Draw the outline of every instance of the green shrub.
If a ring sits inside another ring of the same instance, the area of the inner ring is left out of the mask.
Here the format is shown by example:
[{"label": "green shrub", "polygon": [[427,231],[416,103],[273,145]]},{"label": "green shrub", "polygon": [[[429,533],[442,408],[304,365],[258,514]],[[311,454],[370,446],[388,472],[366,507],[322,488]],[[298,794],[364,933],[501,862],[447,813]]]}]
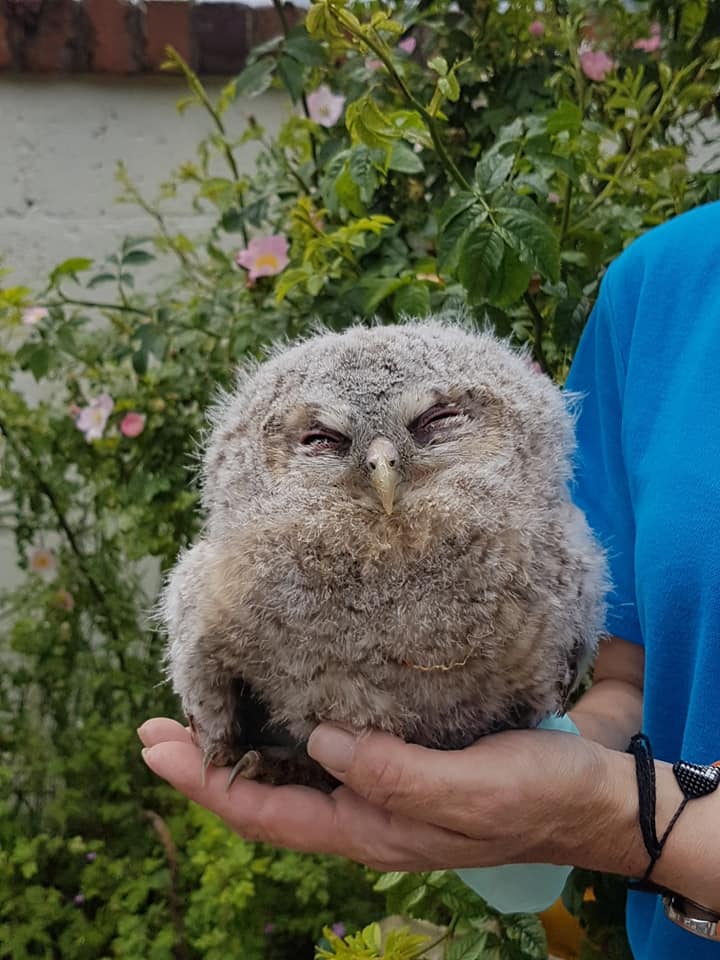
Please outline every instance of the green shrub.
[{"label": "green shrub", "polygon": [[[147,211],[148,236],[128,238],[105,260],[71,259],[54,268],[43,291],[5,284],[0,291],[0,523],[13,529],[25,581],[1,600],[0,744],[0,958],[142,959],[311,957],[324,927],[341,922],[352,930],[382,916],[384,895],[361,868],[342,861],[275,851],[243,842],[147,774],[133,728],[148,715],[178,712],[160,671],[162,641],[147,620],[161,574],[198,529],[197,494],[190,470],[206,407],[218,385],[230,385],[235,364],[276,338],[303,334],[317,320],[337,329],[354,317],[391,320],[464,305],[471,315],[530,347],[539,365],[562,381],[605,265],[642,230],[719,194],[717,172],[690,172],[688,159],[692,130],[713,110],[720,60],[717,25],[702,0],[627,11],[617,2],[555,4],[539,14],[530,0],[397,3],[391,8],[317,0],[304,25],[286,31],[281,7],[279,38],[254,51],[250,65],[212,101],[199,81],[172,50],[168,64],[185,75],[189,90],[179,107],[205,109],[209,131],[193,159],[178,166],[153,201],[141,196],[124,167],[118,171],[124,198]],[[498,919],[447,873],[396,881],[404,900],[389,880],[380,883],[405,911],[452,926],[449,957],[542,957],[545,943],[534,918]],[[283,86],[294,107],[277,135],[268,138],[257,119],[242,117],[249,97],[272,86]],[[178,234],[164,214],[165,201],[179,194],[216,217],[206,237]],[[360,956],[377,948],[372,929],[357,940],[324,939],[325,954]],[[260,154],[251,175],[238,171],[233,150],[248,139],[259,142]],[[30,401],[18,386],[23,371],[38,380],[42,399]],[[609,943],[602,901],[585,918]],[[399,935],[393,948],[399,956],[422,948]],[[153,263],[162,270],[147,281],[142,272]]]}]

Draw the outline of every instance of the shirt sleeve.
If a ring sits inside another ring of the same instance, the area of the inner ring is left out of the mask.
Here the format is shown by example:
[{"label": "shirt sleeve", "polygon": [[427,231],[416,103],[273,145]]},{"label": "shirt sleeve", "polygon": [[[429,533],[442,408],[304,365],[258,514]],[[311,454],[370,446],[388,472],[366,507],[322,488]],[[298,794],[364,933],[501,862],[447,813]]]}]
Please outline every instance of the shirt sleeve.
[{"label": "shirt sleeve", "polygon": [[571,491],[574,501],[586,515],[588,522],[607,554],[612,587],[608,597],[606,628],[609,633],[631,642],[642,644],[643,640],[636,602],[634,554],[635,540],[635,522],[622,446],[623,407],[625,380],[625,359],[621,352],[613,307],[612,290],[615,269],[611,267],[602,284],[597,302],[581,338],[565,388],[579,395],[576,428],[577,445],[574,480]]}]

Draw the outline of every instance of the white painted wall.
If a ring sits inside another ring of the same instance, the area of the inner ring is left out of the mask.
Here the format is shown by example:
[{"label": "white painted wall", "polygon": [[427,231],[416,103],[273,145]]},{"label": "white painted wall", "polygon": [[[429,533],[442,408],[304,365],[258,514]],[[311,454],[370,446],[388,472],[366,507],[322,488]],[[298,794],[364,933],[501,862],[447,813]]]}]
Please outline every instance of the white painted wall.
[{"label": "white painted wall", "polygon": [[[65,257],[111,253],[117,240],[127,233],[148,233],[148,219],[133,207],[113,203],[119,190],[114,180],[115,163],[123,159],[141,190],[149,196],[173,166],[186,159],[194,159],[196,144],[209,128],[205,113],[196,108],[178,116],[174,105],[185,89],[181,81],[167,77],[143,77],[124,80],[50,80],[34,77],[0,79],[0,258],[16,269],[18,281],[31,281]],[[241,133],[245,113],[254,113],[269,130],[277,127],[287,108],[282,97],[270,94],[238,104],[228,123]],[[251,169],[256,150],[255,144],[246,144],[235,151],[241,169]],[[203,227],[191,210],[178,207],[179,220],[187,231]]]},{"label": "white painted wall", "polygon": [[[126,79],[52,79],[28,75],[17,79],[0,77],[0,262],[13,269],[10,281],[35,287],[54,264],[70,256],[102,257],[112,252],[124,235],[150,233],[148,219],[131,205],[113,203],[119,189],[113,178],[116,164],[122,158],[144,195],[152,197],[158,185],[178,162],[194,159],[196,144],[208,130],[208,119],[200,109],[188,110],[182,117],[175,112],[175,101],[186,92],[182,81],[169,77],[142,77]],[[227,124],[241,133],[246,113],[253,113],[269,131],[276,129],[289,108],[280,95],[268,94],[235,106]],[[0,529],[0,589],[14,584],[19,579],[11,537]],[[189,210],[189,205],[178,204],[174,223],[189,235],[203,230],[203,219]],[[251,170],[257,147],[250,143],[237,149],[236,156],[241,169]]]}]

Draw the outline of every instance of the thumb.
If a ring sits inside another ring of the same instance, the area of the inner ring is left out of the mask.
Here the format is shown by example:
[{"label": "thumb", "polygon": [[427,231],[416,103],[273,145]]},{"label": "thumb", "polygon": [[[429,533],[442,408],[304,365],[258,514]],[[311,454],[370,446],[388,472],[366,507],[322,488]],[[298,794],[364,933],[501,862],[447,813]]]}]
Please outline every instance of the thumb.
[{"label": "thumb", "polygon": [[411,817],[421,815],[423,820],[446,826],[449,812],[448,806],[462,778],[457,753],[436,751],[405,742],[389,734],[373,731],[359,733],[326,722],[317,727],[310,736],[307,746],[309,755],[356,793],[377,806]]}]

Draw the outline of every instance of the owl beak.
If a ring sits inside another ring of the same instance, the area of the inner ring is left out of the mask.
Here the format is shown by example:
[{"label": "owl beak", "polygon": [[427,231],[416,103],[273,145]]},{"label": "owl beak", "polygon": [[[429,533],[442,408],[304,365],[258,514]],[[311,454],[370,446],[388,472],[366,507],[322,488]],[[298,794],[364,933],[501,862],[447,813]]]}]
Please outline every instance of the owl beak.
[{"label": "owl beak", "polygon": [[370,472],[370,480],[381,502],[386,514],[390,515],[393,510],[396,489],[401,479],[398,467],[400,459],[397,449],[391,441],[383,437],[377,437],[371,442],[366,455],[366,464]]}]

